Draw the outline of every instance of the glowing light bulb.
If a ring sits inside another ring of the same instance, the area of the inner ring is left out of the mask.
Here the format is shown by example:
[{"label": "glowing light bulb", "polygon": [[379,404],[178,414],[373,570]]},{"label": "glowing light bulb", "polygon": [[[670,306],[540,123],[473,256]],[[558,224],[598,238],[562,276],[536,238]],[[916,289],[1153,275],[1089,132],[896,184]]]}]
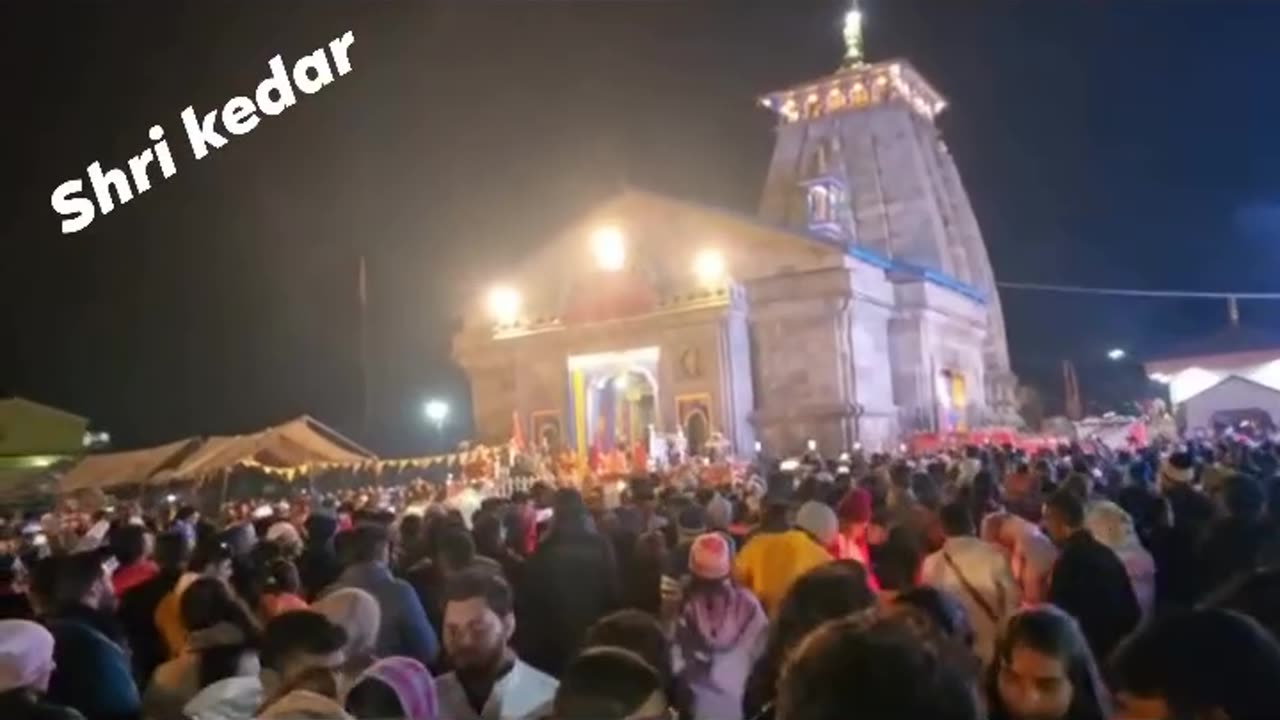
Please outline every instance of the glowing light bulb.
[{"label": "glowing light bulb", "polygon": [[726,268],[723,253],[715,249],[703,249],[696,254],[694,260],[694,273],[700,283],[704,285],[712,285],[721,281],[724,277]]},{"label": "glowing light bulb", "polygon": [[624,235],[617,227],[607,226],[595,231],[591,238],[591,249],[597,264],[603,271],[617,271],[622,269],[626,262],[626,252]]},{"label": "glowing light bulb", "polygon": [[522,302],[519,292],[512,287],[503,285],[494,287],[489,293],[487,300],[488,310],[495,321],[501,325],[510,325],[515,323],[518,317]]}]

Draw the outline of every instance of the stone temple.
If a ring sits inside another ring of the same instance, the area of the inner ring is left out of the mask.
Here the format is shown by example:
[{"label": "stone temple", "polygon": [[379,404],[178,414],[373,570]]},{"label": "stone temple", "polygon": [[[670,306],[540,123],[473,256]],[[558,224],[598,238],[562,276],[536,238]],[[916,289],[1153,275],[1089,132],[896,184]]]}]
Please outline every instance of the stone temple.
[{"label": "stone temple", "polygon": [[1014,390],[1001,308],[986,247],[957,168],[933,121],[947,102],[907,61],[862,62],[857,18],[845,29],[849,54],[842,68],[828,76],[769,93],[757,101],[779,120],[758,214],[746,215],[638,190],[626,190],[596,207],[533,254],[469,313],[453,342],[453,356],[469,376],[477,439],[491,441],[508,439],[516,422],[527,439],[580,452],[642,441],[650,433],[682,432],[695,451],[718,432],[740,456],[759,447],[774,454],[802,451],[810,439],[829,453],[851,448],[888,449],[912,432],[944,432],[1015,423]]}]

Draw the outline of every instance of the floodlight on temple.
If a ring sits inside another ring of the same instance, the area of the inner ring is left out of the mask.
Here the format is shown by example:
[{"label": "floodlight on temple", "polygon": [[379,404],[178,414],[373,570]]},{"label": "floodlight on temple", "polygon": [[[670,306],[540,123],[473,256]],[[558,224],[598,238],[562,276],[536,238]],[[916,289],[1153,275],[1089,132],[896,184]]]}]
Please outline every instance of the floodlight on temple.
[{"label": "floodlight on temple", "polygon": [[722,252],[713,248],[707,248],[699,251],[695,256],[693,267],[695,275],[699,283],[705,286],[712,286],[720,284],[725,277],[726,271],[725,259]]},{"label": "floodlight on temple", "polygon": [[604,226],[595,230],[591,236],[591,249],[599,269],[612,272],[621,270],[625,266],[626,256],[625,237],[619,228],[612,226]]},{"label": "floodlight on temple", "polygon": [[494,321],[500,325],[513,325],[517,321],[522,303],[522,299],[519,293],[515,288],[504,285],[499,285],[491,289],[488,295],[487,302],[489,312]]}]

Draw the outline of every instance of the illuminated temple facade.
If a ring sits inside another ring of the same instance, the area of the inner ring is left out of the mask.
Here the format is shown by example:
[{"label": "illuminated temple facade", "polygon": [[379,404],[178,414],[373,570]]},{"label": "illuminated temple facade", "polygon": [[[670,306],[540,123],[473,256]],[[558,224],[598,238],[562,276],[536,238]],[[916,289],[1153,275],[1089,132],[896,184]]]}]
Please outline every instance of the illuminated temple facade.
[{"label": "illuminated temple facade", "polygon": [[582,451],[641,441],[649,432],[683,433],[694,450],[719,432],[739,455],[751,453],[758,442],[767,453],[802,451],[810,439],[830,453],[854,446],[888,449],[912,432],[941,432],[1015,421],[1014,392],[1001,309],[986,248],[956,167],[933,121],[946,103],[905,60],[864,63],[856,56],[831,76],[765,95],[758,102],[778,117],[775,145],[758,214],[745,215],[630,189],[596,207],[544,246],[477,304],[454,339],[453,355],[469,376],[478,439],[506,439],[518,422],[526,439]]}]

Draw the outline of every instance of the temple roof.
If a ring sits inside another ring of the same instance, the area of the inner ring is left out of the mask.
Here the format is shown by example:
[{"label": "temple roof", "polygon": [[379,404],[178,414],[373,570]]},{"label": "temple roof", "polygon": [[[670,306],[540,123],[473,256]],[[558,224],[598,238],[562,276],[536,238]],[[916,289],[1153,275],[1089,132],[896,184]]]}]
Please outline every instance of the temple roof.
[{"label": "temple roof", "polygon": [[897,59],[882,62],[845,67],[829,75],[768,93],[760,98],[760,104],[775,111],[784,122],[796,122],[835,113],[852,111],[896,100],[904,101],[916,112],[931,120],[947,106],[946,99],[906,60]]},{"label": "temple roof", "polygon": [[[595,228],[616,224],[636,242],[629,254],[628,283],[643,279],[656,291],[657,305],[667,307],[678,298],[685,298],[689,256],[705,244],[721,249],[736,280],[743,281],[838,265],[844,256],[884,271],[892,282],[924,282],[946,288],[978,303],[987,300],[981,291],[944,274],[879,255],[873,251],[793,227],[779,225],[750,214],[678,198],[634,187],[628,187],[593,206],[523,259],[513,259],[510,271],[496,276],[499,281],[516,288],[523,298],[524,316],[520,324],[539,324],[563,318],[569,306],[582,297],[582,287],[597,270],[582,246]],[[491,316],[480,302],[468,316],[468,325],[488,327]]]},{"label": "temple roof", "polygon": [[613,199],[606,201],[605,205],[625,204],[631,200],[679,208],[687,212],[697,213],[719,218],[724,221],[734,223],[838,251],[853,258],[899,275],[922,279],[947,288],[978,301],[984,301],[985,297],[981,291],[944,273],[880,255],[872,250],[855,245],[851,246],[839,241],[801,229],[778,225],[755,216],[715,206],[677,198],[646,190],[629,187]]}]

